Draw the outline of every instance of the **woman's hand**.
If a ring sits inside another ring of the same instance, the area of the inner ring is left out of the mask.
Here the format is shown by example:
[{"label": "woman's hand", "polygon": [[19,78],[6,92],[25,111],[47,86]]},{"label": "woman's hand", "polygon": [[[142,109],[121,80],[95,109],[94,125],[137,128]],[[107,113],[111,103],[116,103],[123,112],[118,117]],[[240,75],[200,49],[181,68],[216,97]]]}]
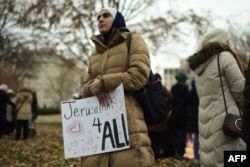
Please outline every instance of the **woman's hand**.
[{"label": "woman's hand", "polygon": [[100,93],[96,95],[100,103],[100,105],[104,106],[108,106],[110,102],[111,103],[112,102],[112,98],[110,96],[108,92],[100,92]]},{"label": "woman's hand", "polygon": [[98,79],[94,79],[94,80],[89,86],[90,89],[93,95],[97,96],[98,99],[100,103],[100,105],[105,106],[106,106],[110,103],[112,102],[112,98],[110,97],[108,92],[103,92],[101,89],[101,81]]},{"label": "woman's hand", "polygon": [[100,93],[101,91],[101,81],[98,79],[94,79],[94,80],[89,86],[89,88],[93,95],[96,95]]}]

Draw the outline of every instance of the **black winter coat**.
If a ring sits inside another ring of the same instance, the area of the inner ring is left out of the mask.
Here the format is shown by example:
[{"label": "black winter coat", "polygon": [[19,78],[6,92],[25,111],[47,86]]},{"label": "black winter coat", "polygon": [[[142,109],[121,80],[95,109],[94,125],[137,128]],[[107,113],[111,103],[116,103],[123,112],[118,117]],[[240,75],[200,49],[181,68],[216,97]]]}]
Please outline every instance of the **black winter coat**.
[{"label": "black winter coat", "polygon": [[196,89],[195,87],[191,87],[193,88],[189,91],[188,98],[188,127],[187,129],[189,132],[198,133],[198,116],[199,100]]},{"label": "black winter coat", "polygon": [[12,102],[10,100],[7,93],[3,90],[0,90],[0,118],[1,120],[5,120],[6,118],[6,114],[7,110],[6,112],[7,108],[7,104],[9,104],[13,107],[15,107],[15,104]]},{"label": "black winter coat", "polygon": [[170,126],[175,129],[181,130],[182,129],[186,129],[187,127],[187,116],[188,112],[187,108],[188,100],[187,101],[188,93],[188,86],[185,84],[176,83],[171,89],[172,94],[173,92],[174,98],[173,103],[172,114],[169,120],[169,126]]},{"label": "black winter coat", "polygon": [[242,130],[242,137],[245,142],[249,144],[250,144],[250,113],[250,60],[249,62],[248,69],[246,74],[245,87],[243,92],[244,98],[243,108],[243,112],[242,125],[243,125]]}]

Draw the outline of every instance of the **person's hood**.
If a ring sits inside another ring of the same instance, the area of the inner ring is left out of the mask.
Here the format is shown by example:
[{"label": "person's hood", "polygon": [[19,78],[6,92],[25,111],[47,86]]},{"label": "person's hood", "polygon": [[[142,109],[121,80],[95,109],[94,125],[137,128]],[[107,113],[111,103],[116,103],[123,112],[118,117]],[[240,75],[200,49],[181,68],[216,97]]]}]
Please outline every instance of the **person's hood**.
[{"label": "person's hood", "polygon": [[178,83],[185,83],[187,79],[187,75],[183,72],[178,72],[175,76],[176,79]]},{"label": "person's hood", "polygon": [[225,30],[220,28],[213,28],[204,35],[201,42],[202,47],[203,47],[210,43],[217,42],[221,43],[225,43],[229,42],[230,38],[231,38],[229,33]]},{"label": "person's hood", "polygon": [[201,41],[201,50],[196,53],[188,58],[189,67],[193,70],[196,74],[201,75],[210,63],[212,59],[212,57],[217,55],[221,53],[223,51],[227,51],[231,53],[235,58],[241,70],[243,70],[242,69],[237,53],[233,48],[229,41],[230,41],[230,34],[225,30],[221,28],[213,28],[204,35]]}]

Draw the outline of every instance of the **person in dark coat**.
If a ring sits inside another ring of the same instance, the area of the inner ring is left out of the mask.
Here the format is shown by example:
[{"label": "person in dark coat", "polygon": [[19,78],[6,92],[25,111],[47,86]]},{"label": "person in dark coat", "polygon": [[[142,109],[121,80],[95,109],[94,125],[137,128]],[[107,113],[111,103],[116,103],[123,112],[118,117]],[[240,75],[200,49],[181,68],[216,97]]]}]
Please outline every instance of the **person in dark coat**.
[{"label": "person in dark coat", "polygon": [[175,133],[174,137],[176,142],[175,150],[175,160],[179,161],[183,161],[184,160],[184,156],[186,144],[186,138],[187,120],[187,116],[188,112],[187,109],[188,99],[187,101],[188,93],[188,86],[186,83],[187,77],[185,73],[183,72],[178,72],[175,77],[177,81],[177,83],[176,84],[172,86],[171,91],[173,93],[174,97],[172,112],[171,116],[169,120],[169,125]]},{"label": "person in dark coat", "polygon": [[15,107],[15,105],[9,98],[8,93],[7,95],[8,86],[4,84],[3,84],[1,85],[0,86],[0,138],[4,135],[8,134],[7,133],[7,115],[6,117],[7,111],[7,104],[9,104],[13,107]]},{"label": "person in dark coat", "polygon": [[36,124],[35,120],[37,119],[38,112],[37,114],[38,110],[38,102],[36,92],[32,92],[32,102],[31,106],[32,112],[32,116],[30,120],[29,121],[29,137],[31,138],[35,136],[37,132],[36,131]]},{"label": "person in dark coat", "polygon": [[194,161],[195,163],[199,163],[200,162],[199,153],[199,145],[198,134],[199,136],[198,129],[198,116],[199,100],[196,89],[195,83],[195,79],[193,76],[191,83],[191,89],[188,94],[188,121],[187,132],[189,132],[192,134],[194,134],[193,148],[194,152]]},{"label": "person in dark coat", "polygon": [[249,124],[250,118],[250,62],[249,60],[248,68],[246,74],[245,86],[243,92],[244,99],[243,106],[242,126],[242,137],[245,142],[246,142],[247,150],[248,151],[250,151],[250,122]]},{"label": "person in dark coat", "polygon": [[38,110],[38,102],[36,92],[33,92],[32,95],[32,105],[31,103],[32,111],[32,116],[31,120],[34,121],[38,118],[37,117],[38,112],[37,114]]},{"label": "person in dark coat", "polygon": [[[165,86],[162,86],[162,90],[166,98],[168,109],[171,110],[174,97],[172,93],[171,94],[171,90],[170,92]],[[162,80],[162,78],[160,74],[159,73],[155,73],[154,76],[155,80]]]},{"label": "person in dark coat", "polygon": [[[15,128],[15,124],[16,114],[15,107],[14,107],[9,104],[7,104],[7,108],[6,112],[7,111],[6,115],[7,125],[7,134],[9,135],[14,132]],[[12,103],[15,103],[15,94],[13,90],[12,89],[8,89],[7,93]]]},{"label": "person in dark coat", "polygon": [[[155,158],[161,158],[165,157],[165,156],[169,150],[167,146],[169,145],[169,142],[167,142],[168,138],[167,133],[167,118],[166,120],[160,123],[152,125],[148,125],[148,131],[151,142],[151,146],[154,152]],[[166,87],[162,85],[162,91],[165,96],[167,105],[168,106],[167,109],[166,114],[167,116],[169,112],[172,104],[173,99],[173,95]],[[154,74],[154,79],[157,80],[162,80],[161,75],[157,73]]]}]

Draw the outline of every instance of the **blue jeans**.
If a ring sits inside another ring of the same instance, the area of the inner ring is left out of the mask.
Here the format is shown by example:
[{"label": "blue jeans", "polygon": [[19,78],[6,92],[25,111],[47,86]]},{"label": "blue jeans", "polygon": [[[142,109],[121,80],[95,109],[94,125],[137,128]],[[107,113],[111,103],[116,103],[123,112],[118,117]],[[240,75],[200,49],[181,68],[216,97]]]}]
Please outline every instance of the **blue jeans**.
[{"label": "blue jeans", "polygon": [[199,139],[199,134],[198,133],[194,133],[194,142],[193,140],[194,144],[193,142],[194,155],[194,159],[199,160],[200,160],[199,151],[199,141],[198,137]]}]

